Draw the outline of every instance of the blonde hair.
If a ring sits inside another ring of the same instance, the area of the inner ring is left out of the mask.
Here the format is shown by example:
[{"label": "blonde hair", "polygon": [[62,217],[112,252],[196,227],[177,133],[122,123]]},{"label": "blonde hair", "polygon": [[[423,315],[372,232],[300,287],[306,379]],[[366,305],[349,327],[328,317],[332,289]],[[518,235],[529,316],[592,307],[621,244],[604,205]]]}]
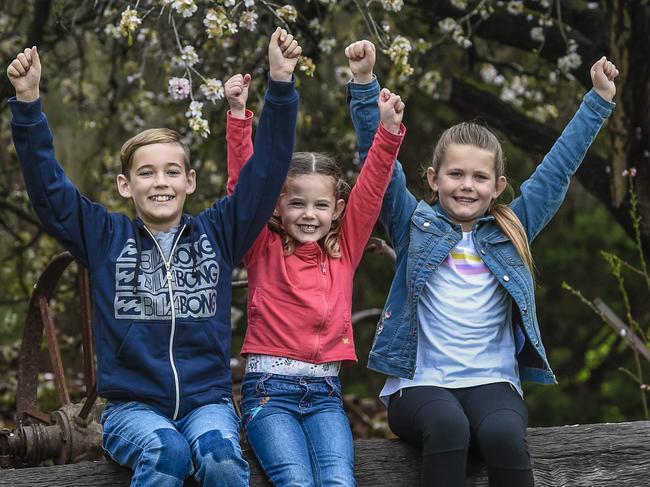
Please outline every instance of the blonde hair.
[{"label": "blonde hair", "polygon": [[[432,167],[437,175],[443,162],[449,146],[453,144],[462,145],[471,145],[489,151],[494,155],[495,167],[495,176],[496,180],[505,175],[505,162],[502,148],[497,136],[487,128],[474,122],[462,122],[451,127],[444,131],[437,143],[433,154]],[[512,242],[521,258],[532,272],[535,268],[526,232],[520,220],[510,207],[493,199],[488,209],[488,213],[494,217],[498,226]],[[431,203],[437,202],[438,197],[437,193],[433,193]],[[505,187],[510,194],[515,194],[509,184]]]},{"label": "blonde hair", "polygon": [[130,175],[130,170],[132,165],[134,153],[140,148],[147,145],[162,143],[176,144],[182,148],[184,155],[184,163],[186,174],[191,169],[190,162],[190,154],[189,147],[182,140],[180,134],[173,130],[165,128],[154,128],[145,130],[127,140],[122,146],[120,151],[121,169],[121,173],[128,179]]},{"label": "blonde hair", "polygon": [[[293,154],[287,177],[287,181],[293,178],[305,175],[316,174],[331,177],[335,187],[335,202],[342,198],[346,203],[350,192],[350,185],[343,179],[340,168],[334,159],[325,154],[314,152],[297,152]],[[342,221],[345,213],[345,207],[338,218],[332,221],[332,226],[324,239],[323,246],[329,257],[340,258],[340,234]],[[295,250],[296,241],[283,228],[279,215],[274,214],[269,221],[269,228],[281,236],[285,255],[290,256]]]}]

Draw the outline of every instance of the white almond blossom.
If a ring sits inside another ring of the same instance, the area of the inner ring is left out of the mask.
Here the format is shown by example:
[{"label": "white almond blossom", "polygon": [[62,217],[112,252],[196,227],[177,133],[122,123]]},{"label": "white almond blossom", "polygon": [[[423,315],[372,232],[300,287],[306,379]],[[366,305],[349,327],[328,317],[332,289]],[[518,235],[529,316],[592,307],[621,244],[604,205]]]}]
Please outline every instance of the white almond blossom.
[{"label": "white almond blossom", "polygon": [[382,6],[386,11],[393,12],[398,12],[402,9],[404,4],[403,0],[381,0]]}]

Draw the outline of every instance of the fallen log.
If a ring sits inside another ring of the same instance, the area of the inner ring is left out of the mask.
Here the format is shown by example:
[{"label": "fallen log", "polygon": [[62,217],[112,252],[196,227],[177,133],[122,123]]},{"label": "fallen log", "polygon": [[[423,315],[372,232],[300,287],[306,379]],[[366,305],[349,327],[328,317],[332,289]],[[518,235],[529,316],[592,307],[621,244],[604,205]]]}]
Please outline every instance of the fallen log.
[{"label": "fallen log", "polygon": [[[624,423],[581,425],[539,428],[529,428],[528,433],[536,483],[536,487],[613,487],[650,485],[650,420]],[[356,441],[356,461],[355,472],[358,486],[417,486],[420,482],[420,452],[398,440],[370,439]],[[129,486],[131,471],[108,461],[100,461],[56,466],[0,470],[0,485],[16,487],[88,486],[99,487]],[[470,487],[488,487],[486,470],[475,460],[471,460],[466,485]],[[245,452],[251,464],[251,486],[270,486],[250,452]],[[185,487],[196,486],[196,482],[188,481]]]}]

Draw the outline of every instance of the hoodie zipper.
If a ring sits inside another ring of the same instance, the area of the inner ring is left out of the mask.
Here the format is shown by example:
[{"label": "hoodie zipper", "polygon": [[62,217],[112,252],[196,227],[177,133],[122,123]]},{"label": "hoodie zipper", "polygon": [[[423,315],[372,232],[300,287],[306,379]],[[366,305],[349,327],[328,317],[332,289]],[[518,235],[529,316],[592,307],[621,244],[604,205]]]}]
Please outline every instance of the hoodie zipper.
[{"label": "hoodie zipper", "polygon": [[166,268],[166,275],[168,287],[171,316],[171,326],[168,351],[171,368],[173,373],[175,389],[175,407],[172,420],[176,421],[180,407],[180,382],[173,355],[173,349],[175,333],[175,323],[176,319],[174,303],[173,284],[172,286],[173,276],[171,269],[173,256],[177,245],[180,240],[180,237],[186,226],[185,224],[179,229],[178,234],[170,253],[169,261],[166,260],[163,252],[155,237],[145,225],[144,227],[151,237],[155,245],[158,250]]}]

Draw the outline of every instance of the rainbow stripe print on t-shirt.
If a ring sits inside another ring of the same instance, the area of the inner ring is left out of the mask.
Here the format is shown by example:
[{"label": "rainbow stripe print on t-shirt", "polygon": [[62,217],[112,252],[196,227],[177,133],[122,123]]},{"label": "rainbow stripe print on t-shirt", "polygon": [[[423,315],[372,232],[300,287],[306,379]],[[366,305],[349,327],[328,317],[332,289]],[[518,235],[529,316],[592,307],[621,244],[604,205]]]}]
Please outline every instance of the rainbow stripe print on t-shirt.
[{"label": "rainbow stripe print on t-shirt", "polygon": [[459,274],[466,275],[470,275],[485,274],[490,272],[489,270],[483,261],[473,249],[463,248],[458,246],[451,251],[451,252],[445,260],[443,265],[446,265],[456,270]]}]

